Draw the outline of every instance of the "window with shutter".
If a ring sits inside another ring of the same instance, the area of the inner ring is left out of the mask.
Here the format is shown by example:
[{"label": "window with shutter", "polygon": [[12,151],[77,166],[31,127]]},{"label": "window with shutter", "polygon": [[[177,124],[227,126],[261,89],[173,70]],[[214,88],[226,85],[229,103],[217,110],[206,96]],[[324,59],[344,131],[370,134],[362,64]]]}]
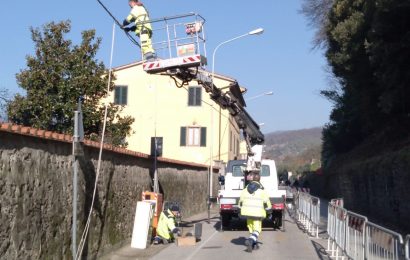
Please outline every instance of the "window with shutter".
[{"label": "window with shutter", "polygon": [[205,147],[206,145],[206,127],[181,127],[180,142],[180,146],[198,146]]},{"label": "window with shutter", "polygon": [[115,86],[114,93],[114,104],[121,105],[127,105],[127,104],[128,86]]},{"label": "window with shutter", "polygon": [[189,87],[188,90],[188,106],[201,106],[201,99],[202,87],[198,86],[194,86],[196,87]]}]

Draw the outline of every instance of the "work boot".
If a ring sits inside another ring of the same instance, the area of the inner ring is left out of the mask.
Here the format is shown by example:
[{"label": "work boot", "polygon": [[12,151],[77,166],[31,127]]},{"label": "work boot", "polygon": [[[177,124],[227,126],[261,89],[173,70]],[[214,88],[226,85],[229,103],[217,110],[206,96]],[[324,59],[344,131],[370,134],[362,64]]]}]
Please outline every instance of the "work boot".
[{"label": "work boot", "polygon": [[156,54],[152,52],[148,52],[144,54],[144,57],[146,61],[151,62],[149,61],[154,61],[156,58]]},{"label": "work boot", "polygon": [[253,246],[253,250],[258,250],[259,249],[259,245],[258,242],[254,242]]},{"label": "work boot", "polygon": [[253,248],[253,242],[254,242],[253,240],[249,238],[249,240],[248,238],[245,242],[245,244],[247,247],[246,251],[248,252],[252,252]]},{"label": "work boot", "polygon": [[153,244],[156,245],[160,244],[161,241],[162,243],[162,239],[161,238],[156,236],[154,239]]}]

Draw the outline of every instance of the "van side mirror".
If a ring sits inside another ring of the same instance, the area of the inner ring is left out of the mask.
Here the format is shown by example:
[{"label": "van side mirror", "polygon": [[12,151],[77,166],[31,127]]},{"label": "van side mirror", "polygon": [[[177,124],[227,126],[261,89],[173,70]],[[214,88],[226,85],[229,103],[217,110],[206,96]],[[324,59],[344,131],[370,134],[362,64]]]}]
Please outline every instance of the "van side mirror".
[{"label": "van side mirror", "polygon": [[218,177],[219,184],[221,185],[221,186],[225,184],[225,177],[221,175],[221,176]]}]

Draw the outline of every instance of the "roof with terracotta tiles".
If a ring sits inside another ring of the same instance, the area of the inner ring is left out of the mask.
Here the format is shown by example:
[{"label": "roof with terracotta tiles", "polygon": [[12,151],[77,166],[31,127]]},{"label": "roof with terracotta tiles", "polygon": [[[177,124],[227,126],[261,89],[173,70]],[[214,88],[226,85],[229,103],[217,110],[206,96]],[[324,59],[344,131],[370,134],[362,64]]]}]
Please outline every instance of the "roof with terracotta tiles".
[{"label": "roof with terracotta tiles", "polygon": [[[37,138],[53,140],[67,143],[71,143],[73,139],[72,135],[65,134],[44,130],[25,126],[8,123],[4,123],[0,122],[0,132],[8,132],[16,134],[23,135],[32,136]],[[116,152],[114,153],[124,154],[140,158],[150,158],[150,155],[143,153],[130,150],[121,147],[117,147],[110,144],[103,144],[103,149],[109,151]],[[193,167],[208,168],[208,166],[206,165],[183,161],[160,157],[157,160],[161,162],[165,162],[175,164],[189,166]],[[89,147],[100,148],[100,143],[92,140],[85,139],[83,144]]]}]

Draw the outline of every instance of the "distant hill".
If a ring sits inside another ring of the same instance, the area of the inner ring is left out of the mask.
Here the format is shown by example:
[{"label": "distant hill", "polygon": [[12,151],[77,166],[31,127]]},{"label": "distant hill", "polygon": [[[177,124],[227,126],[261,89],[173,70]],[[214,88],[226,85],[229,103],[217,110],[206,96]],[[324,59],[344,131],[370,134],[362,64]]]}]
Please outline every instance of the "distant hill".
[{"label": "distant hill", "polygon": [[265,142],[264,157],[272,158],[276,161],[279,170],[286,169],[290,171],[296,171],[300,172],[306,170],[319,167],[320,163],[320,157],[322,141],[321,139],[322,135],[322,127],[317,127],[315,128],[286,131],[281,131],[265,134]]}]

